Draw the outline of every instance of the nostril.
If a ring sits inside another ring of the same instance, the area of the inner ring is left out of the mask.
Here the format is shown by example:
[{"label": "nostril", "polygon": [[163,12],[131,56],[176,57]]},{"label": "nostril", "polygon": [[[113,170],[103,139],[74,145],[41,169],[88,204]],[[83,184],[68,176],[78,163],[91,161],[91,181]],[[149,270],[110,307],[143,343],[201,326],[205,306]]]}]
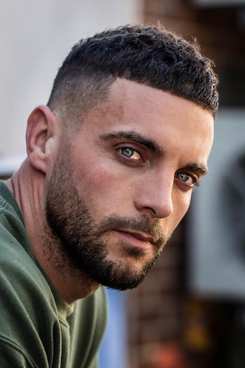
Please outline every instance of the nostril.
[{"label": "nostril", "polygon": [[159,197],[155,202],[151,201],[151,203],[144,203],[147,201],[137,201],[135,202],[135,206],[139,212],[144,213],[146,213],[151,216],[155,218],[164,218],[168,217],[172,214],[173,210],[173,202],[171,197],[162,201]]},{"label": "nostril", "polygon": [[175,168],[171,166],[171,168],[165,166],[164,169],[155,170],[153,175],[148,179],[152,180],[145,180],[141,182],[135,193],[135,208],[142,213],[146,213],[155,218],[159,218],[159,219],[168,217],[172,214],[173,210],[173,200],[174,178]]}]

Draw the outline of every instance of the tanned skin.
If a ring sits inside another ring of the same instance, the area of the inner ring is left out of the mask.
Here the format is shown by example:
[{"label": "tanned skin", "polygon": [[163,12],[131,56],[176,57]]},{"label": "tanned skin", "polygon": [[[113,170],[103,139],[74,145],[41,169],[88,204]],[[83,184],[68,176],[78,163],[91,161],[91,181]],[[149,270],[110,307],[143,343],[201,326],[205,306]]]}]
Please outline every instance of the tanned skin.
[{"label": "tanned skin", "polygon": [[[91,216],[93,225],[96,229],[109,218],[115,217],[123,220],[122,225],[107,226],[105,232],[99,235],[97,240],[105,252],[104,261],[106,265],[110,265],[110,274],[120,281],[121,274],[129,274],[128,282],[145,275],[145,269],[154,262],[174,230],[188,210],[193,189],[201,178],[207,173],[207,162],[213,139],[213,117],[211,112],[186,99],[134,82],[119,78],[112,84],[107,101],[91,109],[81,123],[81,129],[75,133],[64,124],[58,110],[53,112],[46,106],[39,106],[31,114],[28,120],[26,138],[28,156],[20,168],[6,184],[13,193],[22,212],[27,233],[35,256],[51,281],[67,303],[72,304],[75,300],[89,296],[98,288],[102,280],[109,279],[106,275],[99,277],[92,275],[77,263],[74,254],[82,259],[85,250],[73,243],[74,251],[71,256],[66,256],[65,245],[47,223],[46,208],[48,190],[52,181],[53,167],[60,176],[60,192],[63,186],[62,174],[66,169],[70,173],[64,180],[65,185],[80,198]],[[69,228],[79,235],[83,224],[68,217]],[[70,207],[80,211],[78,202],[69,197]],[[66,213],[67,203],[61,203],[61,216]],[[54,197],[53,203],[62,202]],[[62,240],[68,234],[64,232]]]}]

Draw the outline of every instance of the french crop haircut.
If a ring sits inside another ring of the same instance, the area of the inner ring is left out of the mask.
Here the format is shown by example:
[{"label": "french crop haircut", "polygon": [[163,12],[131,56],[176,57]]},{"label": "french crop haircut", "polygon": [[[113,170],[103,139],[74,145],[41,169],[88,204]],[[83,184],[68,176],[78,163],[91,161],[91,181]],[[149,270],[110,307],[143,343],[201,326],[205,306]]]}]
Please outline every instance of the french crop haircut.
[{"label": "french crop haircut", "polygon": [[93,37],[82,40],[75,44],[59,70],[55,79],[48,105],[51,109],[59,112],[64,121],[70,124],[72,120],[80,125],[87,111],[98,104],[106,100],[111,85],[118,77],[123,78],[165,91],[192,101],[210,111],[215,118],[218,106],[217,78],[213,70],[213,63],[207,58],[202,56],[197,44],[188,42],[182,38],[160,27],[132,26],[126,26],[109,30],[97,34]]}]

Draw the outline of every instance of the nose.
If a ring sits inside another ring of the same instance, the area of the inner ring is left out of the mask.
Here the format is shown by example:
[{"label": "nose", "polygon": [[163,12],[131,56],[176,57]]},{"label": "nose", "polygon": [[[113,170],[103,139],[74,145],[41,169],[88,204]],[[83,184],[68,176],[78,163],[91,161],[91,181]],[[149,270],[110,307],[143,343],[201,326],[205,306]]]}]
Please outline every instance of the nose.
[{"label": "nose", "polygon": [[156,218],[165,218],[171,215],[173,211],[173,201],[172,196],[174,181],[174,176],[168,174],[167,176],[163,175],[160,177],[154,177],[148,178],[142,181],[136,195],[134,203],[137,210],[142,213],[147,213],[152,216]]}]

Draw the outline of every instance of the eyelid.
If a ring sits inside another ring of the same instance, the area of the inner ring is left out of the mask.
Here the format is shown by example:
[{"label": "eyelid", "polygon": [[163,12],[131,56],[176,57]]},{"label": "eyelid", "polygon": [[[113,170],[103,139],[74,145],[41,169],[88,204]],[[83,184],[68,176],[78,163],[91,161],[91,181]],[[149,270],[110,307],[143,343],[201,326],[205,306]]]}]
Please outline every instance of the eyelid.
[{"label": "eyelid", "polygon": [[[132,159],[134,158],[132,158],[134,155],[135,154],[141,157],[141,154],[135,149],[131,147],[127,146],[123,147],[120,147],[119,150],[124,157],[128,159]],[[121,151],[126,150],[132,151],[133,155],[132,156],[128,156]],[[138,160],[136,159],[134,159],[134,160]]]},{"label": "eyelid", "polygon": [[[136,149],[135,146],[133,143],[121,143],[116,145],[116,151],[122,160],[124,160],[128,162],[135,163],[144,163],[145,161],[144,157],[141,151],[138,147]],[[123,155],[118,151],[126,148],[128,148],[133,150],[139,154],[140,158],[139,160],[133,159],[129,157],[127,157]]]},{"label": "eyelid", "polygon": [[129,148],[136,151],[137,152],[141,155],[142,155],[141,150],[138,146],[136,147],[134,146],[137,146],[133,143],[127,142],[123,143],[119,143],[114,146],[115,147],[118,149]]},{"label": "eyelid", "polygon": [[199,187],[200,185],[199,180],[202,179],[198,176],[199,175],[195,173],[191,173],[187,170],[183,169],[181,171],[181,169],[177,171],[176,176],[178,179],[178,174],[181,174],[182,173],[187,175],[191,177],[193,180],[194,181],[193,184],[188,184],[183,181],[180,180],[183,184],[191,188]]},{"label": "eyelid", "polygon": [[195,181],[191,186],[193,188],[199,187],[200,185],[199,180],[201,180],[197,177],[193,175],[190,176],[194,177]]}]

